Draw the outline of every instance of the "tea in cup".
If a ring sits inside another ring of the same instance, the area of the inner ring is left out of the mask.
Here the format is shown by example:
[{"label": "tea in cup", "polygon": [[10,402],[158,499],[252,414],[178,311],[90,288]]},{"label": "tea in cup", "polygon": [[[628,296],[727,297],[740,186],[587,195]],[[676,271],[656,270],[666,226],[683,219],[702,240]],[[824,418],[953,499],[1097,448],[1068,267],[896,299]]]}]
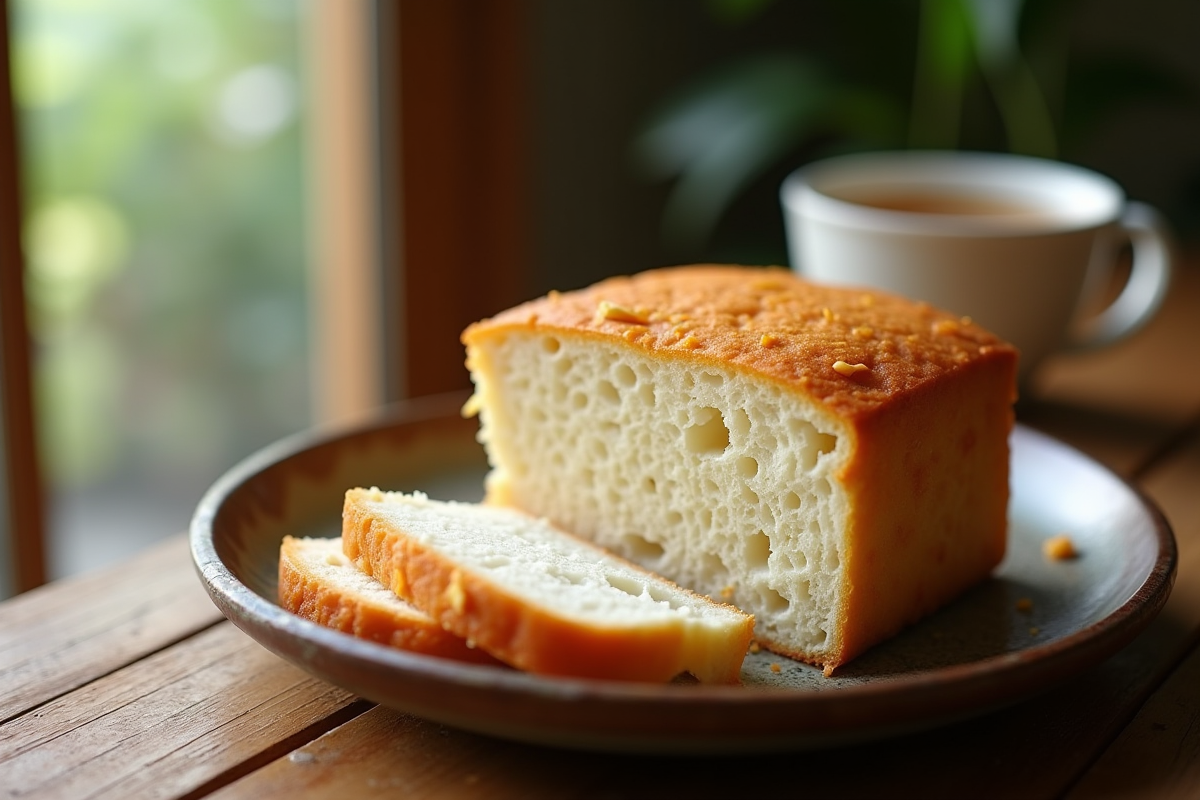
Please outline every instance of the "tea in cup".
[{"label": "tea in cup", "polygon": [[[814,282],[877,287],[968,317],[1019,348],[1021,381],[1051,352],[1106,346],[1138,330],[1158,309],[1169,285],[1172,266],[1171,235],[1160,215],[1147,204],[1128,201],[1118,184],[1101,174],[1060,162],[1013,155],[945,151],[869,152],[816,162],[789,175],[780,189],[792,269]],[[1132,268],[1117,298],[1093,316],[1083,313],[1112,282],[1123,244],[1132,244]]]}]

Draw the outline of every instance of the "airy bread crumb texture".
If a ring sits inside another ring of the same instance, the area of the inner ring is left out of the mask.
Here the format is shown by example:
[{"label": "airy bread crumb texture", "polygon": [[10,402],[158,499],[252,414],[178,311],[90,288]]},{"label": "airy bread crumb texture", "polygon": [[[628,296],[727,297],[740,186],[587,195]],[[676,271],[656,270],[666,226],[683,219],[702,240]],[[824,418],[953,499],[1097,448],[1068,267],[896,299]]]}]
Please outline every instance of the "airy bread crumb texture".
[{"label": "airy bread crumb texture", "polygon": [[504,455],[500,467],[489,476],[489,496],[503,501],[510,481],[521,485],[521,498],[540,497],[539,514],[569,522],[573,531],[687,587],[754,609],[759,637],[800,642],[805,649],[819,652],[835,622],[831,613],[840,605],[843,522],[847,517],[846,498],[833,477],[846,460],[839,422],[815,407],[796,409],[795,402],[767,385],[743,382],[717,366],[696,371],[680,363],[656,364],[640,352],[602,342],[514,332],[488,352],[499,383],[520,393],[510,397],[513,412],[487,426],[489,447]]}]

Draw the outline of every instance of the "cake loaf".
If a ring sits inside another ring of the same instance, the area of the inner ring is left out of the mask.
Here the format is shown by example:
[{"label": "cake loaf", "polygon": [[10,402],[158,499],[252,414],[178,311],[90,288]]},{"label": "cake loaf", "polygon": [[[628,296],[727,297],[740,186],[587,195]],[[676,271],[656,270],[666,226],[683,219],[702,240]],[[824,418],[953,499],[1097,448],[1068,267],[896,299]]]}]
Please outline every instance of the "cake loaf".
[{"label": "cake loaf", "polygon": [[510,665],[533,673],[614,680],[666,682],[686,671],[701,682],[736,683],[753,633],[753,618],[733,607],[690,592],[523,512],[503,507],[432,500],[423,495],[354,488],[346,493],[343,516],[343,550],[361,568],[437,621],[440,625]]},{"label": "cake loaf", "polygon": [[882,292],[811,285],[785,270],[708,265],[665,269],[608,280],[575,293],[553,293],[472,325],[462,334],[475,391],[464,412],[480,414],[480,438],[490,458],[487,498],[542,517],[697,592],[732,602],[755,616],[757,642],[773,651],[821,666],[828,673],[986,577],[1005,555],[1009,460],[1017,355],[1013,347],[965,319]]}]

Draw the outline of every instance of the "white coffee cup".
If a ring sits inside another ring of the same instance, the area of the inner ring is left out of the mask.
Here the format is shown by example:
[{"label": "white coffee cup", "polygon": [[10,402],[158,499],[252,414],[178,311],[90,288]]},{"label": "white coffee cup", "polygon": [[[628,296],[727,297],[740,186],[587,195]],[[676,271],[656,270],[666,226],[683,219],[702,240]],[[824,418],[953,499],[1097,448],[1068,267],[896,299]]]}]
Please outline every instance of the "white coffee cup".
[{"label": "white coffee cup", "polygon": [[[1019,348],[1022,380],[1050,353],[1109,345],[1138,329],[1158,310],[1169,284],[1172,267],[1171,235],[1159,214],[1148,205],[1128,201],[1118,184],[1097,173],[1061,162],[1004,154],[945,151],[868,152],[816,162],[789,175],[780,189],[792,269],[815,282],[878,287],[971,318]],[[1122,243],[1132,242],[1132,270],[1117,299],[1094,315],[1082,313],[1112,281]]]}]

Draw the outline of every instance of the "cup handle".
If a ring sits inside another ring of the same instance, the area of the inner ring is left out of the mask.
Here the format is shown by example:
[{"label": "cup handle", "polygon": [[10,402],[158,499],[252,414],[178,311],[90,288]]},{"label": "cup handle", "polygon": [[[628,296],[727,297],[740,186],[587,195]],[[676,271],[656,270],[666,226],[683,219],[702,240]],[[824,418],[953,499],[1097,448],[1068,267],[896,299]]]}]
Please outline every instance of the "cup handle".
[{"label": "cup handle", "polygon": [[1089,350],[1113,343],[1140,329],[1160,308],[1171,281],[1173,266],[1173,244],[1170,229],[1158,211],[1145,203],[1129,202],[1118,224],[1118,230],[1130,238],[1133,254],[1131,270],[1126,284],[1116,299],[1072,336],[1067,349],[1071,351]]}]

